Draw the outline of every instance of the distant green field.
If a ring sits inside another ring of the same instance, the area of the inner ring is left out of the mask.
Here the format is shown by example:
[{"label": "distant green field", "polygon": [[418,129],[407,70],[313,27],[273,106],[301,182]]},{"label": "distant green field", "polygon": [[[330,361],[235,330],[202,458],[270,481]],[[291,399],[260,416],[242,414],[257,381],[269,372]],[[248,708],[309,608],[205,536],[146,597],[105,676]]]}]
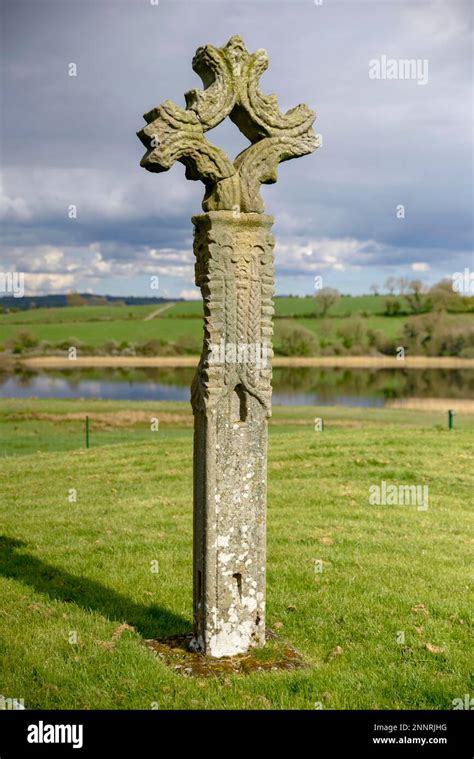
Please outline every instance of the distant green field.
[{"label": "distant green field", "polygon": [[[330,311],[331,316],[348,316],[356,313],[381,314],[385,311],[385,298],[378,296],[342,296]],[[314,313],[314,297],[298,298],[299,297],[275,298],[276,311],[276,315],[280,316],[293,315],[297,316],[302,315],[309,315]]]},{"label": "distant green field", "polygon": [[161,304],[130,306],[111,305],[103,306],[70,306],[62,308],[47,308],[29,309],[7,314],[0,314],[0,329],[12,325],[23,325],[67,323],[111,320],[144,319],[146,315],[151,313],[161,307]]},{"label": "distant green field", "polygon": [[161,339],[167,342],[171,342],[183,336],[202,336],[203,330],[202,322],[196,319],[169,319],[157,318],[150,321],[145,321],[136,319],[105,321],[92,321],[33,323],[22,326],[16,324],[0,325],[1,342],[11,337],[21,329],[27,329],[30,334],[39,340],[44,340],[55,343],[61,342],[74,338],[92,346],[99,346],[109,341],[122,341],[142,343],[152,339]]},{"label": "distant green field", "polygon": [[[396,337],[402,334],[403,327],[409,317],[405,316],[388,317],[373,315],[364,319],[364,324],[367,330],[379,330],[389,337]],[[328,326],[331,331],[337,330],[342,324],[348,323],[352,319],[348,318],[335,317],[327,320],[302,318],[294,320],[299,324],[312,331],[319,337],[327,334]]]},{"label": "distant green field", "polygon": [[164,312],[161,318],[189,317],[202,318],[203,312],[202,300],[196,300],[194,301],[185,301],[176,303]]},{"label": "distant green field", "polygon": [[[21,332],[26,332],[38,341],[46,341],[55,345],[77,340],[96,349],[109,341],[143,344],[150,340],[159,340],[165,343],[172,343],[186,339],[191,341],[191,352],[200,352],[198,343],[203,335],[202,301],[188,301],[171,304],[157,304],[141,306],[83,306],[48,309],[42,308],[0,315],[0,346]],[[345,326],[350,327],[354,324],[354,316],[359,315],[366,330],[376,330],[392,341],[402,336],[404,323],[411,317],[407,315],[392,317],[383,315],[385,298],[381,296],[342,296],[325,319],[310,316],[314,311],[314,298],[285,297],[275,299],[275,349],[279,351],[279,334],[284,325],[295,327],[301,326],[311,331],[318,337],[332,338],[337,342],[336,333]],[[474,323],[474,312],[461,314],[443,314],[443,320]],[[164,309],[151,320],[144,319],[160,309]]]},{"label": "distant green field", "polygon": [[[381,296],[368,296],[342,296],[329,313],[333,316],[348,316],[356,313],[383,314],[385,309],[385,298]],[[293,316],[310,315],[314,313],[314,297],[276,297],[274,301],[276,316]],[[200,301],[178,302],[163,314],[163,318],[172,318],[176,316],[202,316],[202,306]]]}]

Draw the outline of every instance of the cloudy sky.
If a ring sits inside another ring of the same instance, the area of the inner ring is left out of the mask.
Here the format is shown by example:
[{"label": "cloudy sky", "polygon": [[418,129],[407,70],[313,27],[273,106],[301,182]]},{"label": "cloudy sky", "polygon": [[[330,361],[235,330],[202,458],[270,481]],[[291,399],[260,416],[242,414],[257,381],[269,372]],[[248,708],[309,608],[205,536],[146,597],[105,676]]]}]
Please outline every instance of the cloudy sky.
[{"label": "cloudy sky", "polygon": [[[135,133],[144,125],[142,114],[169,98],[184,107],[184,92],[202,84],[190,65],[196,48],[208,42],[221,47],[234,33],[242,35],[250,52],[263,46],[270,55],[270,67],[261,80],[262,92],[278,94],[281,111],[305,102],[318,112],[315,127],[324,144],[314,154],[282,164],[277,184],[262,188],[267,212],[275,216],[277,293],[313,293],[315,276],[344,292],[362,293],[391,275],[422,279],[428,284],[474,264],[472,253],[472,2],[369,1],[259,0],[232,2],[189,0],[98,0],[94,1],[2,0],[3,83],[1,135],[2,186],[1,191],[2,233],[0,271],[25,271],[27,295],[74,290],[104,294],[194,297],[191,215],[200,211],[203,185],[186,180],[180,163],[164,174],[150,174],[138,165],[144,150]],[[416,59],[426,75],[411,79],[374,79],[369,76],[370,60]],[[249,143],[228,119],[208,135],[211,141],[235,155]],[[159,275],[160,293],[150,290],[150,276]],[[68,218],[69,206],[77,206],[77,219]],[[77,64],[77,77],[69,76],[69,63]]]}]

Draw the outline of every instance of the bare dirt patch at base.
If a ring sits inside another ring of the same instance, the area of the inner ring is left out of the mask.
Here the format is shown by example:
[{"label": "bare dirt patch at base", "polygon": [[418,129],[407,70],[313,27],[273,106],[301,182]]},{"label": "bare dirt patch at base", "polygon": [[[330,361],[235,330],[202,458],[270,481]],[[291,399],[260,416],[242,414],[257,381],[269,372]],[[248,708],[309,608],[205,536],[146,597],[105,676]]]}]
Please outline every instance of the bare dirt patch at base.
[{"label": "bare dirt patch at base", "polygon": [[264,648],[254,649],[246,653],[231,657],[212,658],[189,650],[192,635],[177,635],[161,640],[146,640],[145,644],[158,657],[177,674],[187,677],[205,677],[234,674],[251,674],[257,672],[272,671],[286,671],[304,668],[306,665],[300,653],[271,630],[266,630],[267,643]]}]

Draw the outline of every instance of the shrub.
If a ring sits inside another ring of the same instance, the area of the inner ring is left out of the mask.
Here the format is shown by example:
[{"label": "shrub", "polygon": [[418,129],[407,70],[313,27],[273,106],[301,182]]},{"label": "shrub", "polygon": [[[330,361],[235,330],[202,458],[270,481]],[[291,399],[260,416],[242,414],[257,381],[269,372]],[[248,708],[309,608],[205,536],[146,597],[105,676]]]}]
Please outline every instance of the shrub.
[{"label": "shrub", "polygon": [[154,356],[163,355],[163,348],[165,344],[164,342],[158,339],[151,339],[146,342],[142,344],[136,345],[136,351],[139,355],[150,356]]},{"label": "shrub", "polygon": [[400,313],[401,309],[401,303],[399,299],[395,297],[389,297],[385,299],[385,309],[384,314],[388,316],[394,316]]},{"label": "shrub", "polygon": [[30,350],[36,347],[39,341],[27,330],[21,330],[13,334],[13,335],[10,339],[5,342],[5,346],[14,353],[17,354]]},{"label": "shrub", "polygon": [[121,354],[121,346],[116,340],[111,340],[104,343],[100,346],[100,351],[105,355],[111,355],[116,356]]},{"label": "shrub", "polygon": [[354,316],[352,319],[345,322],[340,325],[337,330],[337,334],[341,341],[343,348],[350,352],[362,352],[367,342],[367,329],[364,319],[360,316]]},{"label": "shrub", "polygon": [[463,311],[464,309],[464,300],[459,293],[453,290],[453,282],[449,279],[443,279],[432,287],[429,291],[428,296],[428,300],[432,308],[436,310]]},{"label": "shrub", "polygon": [[287,324],[280,324],[277,330],[277,341],[279,344],[279,351],[282,355],[289,356],[302,356],[315,355],[317,351],[317,342],[314,334],[309,330],[301,326],[291,326]]},{"label": "shrub", "polygon": [[179,337],[175,342],[176,351],[181,354],[199,355],[201,351],[202,345],[202,338],[194,335],[184,335]]},{"label": "shrub", "polygon": [[395,355],[396,351],[397,343],[393,338],[388,337],[380,330],[369,329],[367,333],[367,343],[370,349],[374,349],[378,352],[387,355]]},{"label": "shrub", "polygon": [[67,351],[70,347],[74,347],[83,352],[87,352],[92,351],[92,348],[77,338],[71,337],[67,339],[56,343],[55,346],[57,349]]},{"label": "shrub", "polygon": [[418,354],[434,356],[451,356],[470,357],[474,350],[474,325],[464,321],[448,321],[444,312],[437,311],[430,314],[408,320],[404,328],[403,337],[404,345],[414,354]]}]

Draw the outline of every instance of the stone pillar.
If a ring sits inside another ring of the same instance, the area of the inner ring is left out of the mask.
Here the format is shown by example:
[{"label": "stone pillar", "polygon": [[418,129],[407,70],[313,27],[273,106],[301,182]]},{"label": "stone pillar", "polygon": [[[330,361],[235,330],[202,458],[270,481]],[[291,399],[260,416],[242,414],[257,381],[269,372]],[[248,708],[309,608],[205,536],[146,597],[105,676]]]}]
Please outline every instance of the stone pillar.
[{"label": "stone pillar", "polygon": [[[185,165],[187,179],[203,181],[206,191],[202,205],[204,214],[193,217],[196,283],[201,289],[204,305],[204,338],[202,354],[192,388],[192,406],[195,417],[194,482],[194,649],[215,657],[238,654],[265,643],[265,599],[267,419],[271,412],[271,357],[273,270],[273,238],[270,231],[274,219],[265,215],[259,186],[276,182],[278,163],[313,152],[318,143],[311,126],[316,115],[304,104],[281,114],[276,97],[261,94],[258,79],[268,66],[268,55],[261,49],[249,55],[241,38],[235,35],[222,49],[209,45],[198,48],[192,64],[206,88],[185,93],[186,110],[168,100],[145,115],[147,125],[137,134],[147,149],[140,165],[152,172],[166,172],[177,160]],[[203,136],[228,116],[252,144],[232,160]]]},{"label": "stone pillar", "polygon": [[271,217],[253,213],[241,214],[225,211],[216,211],[192,218],[195,226],[196,284],[201,288],[204,304],[205,328],[203,351],[192,389],[192,403],[195,417],[194,480],[194,647],[212,656],[233,655],[265,642],[266,471],[267,451],[267,418],[270,413],[271,393],[271,356],[273,273],[273,240],[270,230],[273,221]]}]

